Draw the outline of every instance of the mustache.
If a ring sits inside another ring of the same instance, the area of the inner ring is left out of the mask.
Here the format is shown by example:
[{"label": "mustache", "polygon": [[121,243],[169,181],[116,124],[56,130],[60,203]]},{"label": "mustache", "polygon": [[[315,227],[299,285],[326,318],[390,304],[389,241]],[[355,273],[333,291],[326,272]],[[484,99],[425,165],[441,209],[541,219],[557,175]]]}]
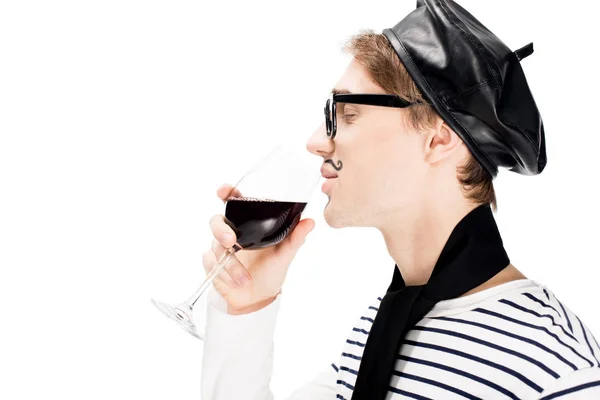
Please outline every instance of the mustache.
[{"label": "mustache", "polygon": [[324,162],[327,163],[333,166],[333,167],[336,171],[340,171],[343,167],[343,164],[341,160],[338,161],[338,165],[336,167],[336,164],[332,161],[334,160],[329,159]]}]

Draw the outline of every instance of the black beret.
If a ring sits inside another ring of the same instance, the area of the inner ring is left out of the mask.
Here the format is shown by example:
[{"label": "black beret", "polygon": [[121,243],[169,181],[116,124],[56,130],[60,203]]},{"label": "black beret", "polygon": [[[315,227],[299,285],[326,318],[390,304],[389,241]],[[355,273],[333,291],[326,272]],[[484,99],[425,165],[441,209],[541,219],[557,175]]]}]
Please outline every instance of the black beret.
[{"label": "black beret", "polygon": [[393,27],[382,31],[387,38],[410,75],[426,99],[447,123],[463,140],[473,155],[492,176],[496,177],[499,167],[505,167],[511,171],[526,175],[540,174],[546,164],[546,154],[543,122],[527,83],[520,61],[533,52],[533,43],[513,51],[469,13],[455,2],[450,0],[417,0],[417,7]]}]

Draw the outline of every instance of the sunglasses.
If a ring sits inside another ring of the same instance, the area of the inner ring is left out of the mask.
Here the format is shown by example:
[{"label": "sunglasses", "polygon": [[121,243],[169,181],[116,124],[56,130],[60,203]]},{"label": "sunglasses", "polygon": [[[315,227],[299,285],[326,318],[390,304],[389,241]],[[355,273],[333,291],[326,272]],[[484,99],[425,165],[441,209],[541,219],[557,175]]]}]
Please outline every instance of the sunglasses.
[{"label": "sunglasses", "polygon": [[381,106],[386,107],[403,108],[407,107],[414,103],[406,101],[395,95],[383,94],[334,94],[328,99],[327,99],[324,111],[326,124],[327,134],[331,139],[335,138],[337,128],[336,113],[336,103],[347,103],[365,105]]}]

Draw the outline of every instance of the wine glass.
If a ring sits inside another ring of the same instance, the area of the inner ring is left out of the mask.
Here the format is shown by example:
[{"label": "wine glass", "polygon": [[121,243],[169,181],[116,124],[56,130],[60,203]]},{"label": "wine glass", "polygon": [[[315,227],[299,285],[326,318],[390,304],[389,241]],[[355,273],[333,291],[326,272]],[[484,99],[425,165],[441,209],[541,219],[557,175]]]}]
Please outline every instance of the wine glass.
[{"label": "wine glass", "polygon": [[231,249],[227,249],[216,265],[206,277],[199,289],[186,301],[176,305],[171,305],[151,299],[152,303],[169,318],[179,323],[182,328],[197,338],[203,340],[203,336],[193,320],[193,307],[201,296],[235,253],[241,250],[253,250],[275,245],[285,239],[293,230],[300,220],[302,213],[320,178],[319,159],[308,152],[303,145],[288,141],[279,144],[260,162],[247,172],[233,188],[225,203],[225,221],[233,230],[237,237],[237,242]]}]

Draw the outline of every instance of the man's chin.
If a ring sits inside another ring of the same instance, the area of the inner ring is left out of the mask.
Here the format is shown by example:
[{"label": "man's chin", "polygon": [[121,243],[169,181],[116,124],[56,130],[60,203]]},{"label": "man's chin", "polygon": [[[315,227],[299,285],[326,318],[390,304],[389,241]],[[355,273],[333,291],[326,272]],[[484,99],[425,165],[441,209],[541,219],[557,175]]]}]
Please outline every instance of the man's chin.
[{"label": "man's chin", "polygon": [[328,203],[324,211],[324,218],[326,223],[332,228],[339,229],[337,228],[342,228],[346,225],[343,224],[343,218],[340,218],[339,214],[334,210],[331,207],[329,203]]}]

